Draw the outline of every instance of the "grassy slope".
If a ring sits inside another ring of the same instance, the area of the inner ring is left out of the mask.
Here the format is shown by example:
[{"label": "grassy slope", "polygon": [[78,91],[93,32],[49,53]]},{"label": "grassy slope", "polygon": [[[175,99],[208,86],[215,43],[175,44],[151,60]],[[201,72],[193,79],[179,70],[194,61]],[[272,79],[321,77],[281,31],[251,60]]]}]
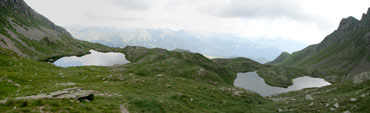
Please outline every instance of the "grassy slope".
[{"label": "grassy slope", "polygon": [[[325,45],[325,40],[318,44],[309,46],[303,50],[295,52],[283,61],[272,63],[279,66],[294,67],[299,68],[322,69],[328,69],[336,71],[343,73],[347,73],[355,75],[361,73],[359,72],[367,70],[365,69],[358,71],[352,71],[362,62],[369,62],[366,57],[369,57],[368,49],[368,39],[366,39],[365,34],[370,32],[370,28],[365,24],[369,17],[367,19],[361,20],[354,29],[346,32],[342,31],[336,31],[332,33],[330,38],[338,38],[331,43],[329,45]],[[365,25],[366,26],[360,26]]]},{"label": "grassy slope", "polygon": [[[90,102],[77,102],[70,99],[51,99],[29,100],[11,100],[4,104],[0,104],[0,111],[7,112],[38,112],[43,105],[43,111],[59,112],[59,111],[82,112],[119,112],[119,104],[123,104],[132,112],[242,112],[249,111],[257,105],[269,102],[269,101],[254,93],[241,89],[236,88],[229,85],[223,84],[214,85],[183,77],[163,76],[146,76],[138,75],[130,72],[135,72],[135,68],[129,68],[135,64],[130,64],[118,67],[102,67],[94,66],[78,67],[62,68],[54,66],[51,64],[39,62],[22,58],[18,58],[2,54],[0,57],[0,74],[1,78],[0,87],[0,99],[31,95],[42,93],[47,93],[74,86],[55,86],[56,83],[75,82],[77,86],[85,89],[94,90],[102,93],[106,93],[113,96],[96,96],[95,100]],[[239,96],[233,96],[233,91],[239,91],[244,92]],[[58,76],[58,73],[63,73],[64,77]],[[20,84],[20,87],[17,87],[13,84]],[[8,80],[14,81],[11,84]],[[150,69],[155,67],[146,67]],[[106,83],[103,81],[109,81]]]},{"label": "grassy slope", "polygon": [[[361,83],[362,84],[355,85],[348,81],[345,82],[334,84],[330,86],[326,86],[322,88],[313,88],[290,92],[271,97],[269,98],[275,100],[274,103],[261,105],[259,108],[264,108],[270,111],[281,109],[283,113],[284,112],[291,113],[295,113],[300,112],[298,113],[308,112],[306,113],[319,112],[327,113],[330,112],[341,113],[345,111],[348,111],[352,113],[366,113],[370,112],[368,106],[370,103],[370,83],[369,81]],[[315,100],[306,100],[305,97],[307,95],[311,95]],[[350,98],[356,98],[356,101],[351,101]],[[338,106],[339,104],[339,109],[334,106],[337,102]],[[360,96],[363,95],[364,97]]]},{"label": "grassy slope", "polygon": [[[51,99],[29,100],[11,100],[4,104],[0,104],[0,111],[7,112],[39,112],[42,107],[44,111],[59,112],[57,111],[86,112],[119,112],[119,104],[123,104],[132,112],[247,112],[271,112],[276,111],[277,107],[284,107],[280,103],[271,102],[254,93],[239,89],[231,86],[233,80],[236,72],[255,70],[257,66],[251,66],[243,64],[243,60],[229,60],[234,63],[225,63],[230,66],[236,65],[241,67],[233,69],[205,58],[199,54],[184,52],[173,52],[160,49],[131,48],[119,49],[114,49],[96,44],[75,40],[69,35],[61,35],[61,41],[52,42],[46,38],[40,41],[31,40],[25,37],[20,34],[16,34],[29,46],[31,46],[39,52],[34,52],[13,39],[21,49],[35,59],[40,60],[67,55],[86,54],[88,49],[97,49],[101,51],[116,51],[125,53],[133,63],[117,67],[100,67],[94,66],[63,68],[57,67],[50,64],[22,58],[15,57],[13,53],[0,48],[0,99],[31,95],[42,93],[47,93],[71,87],[73,86],[55,86],[56,83],[73,82],[78,84],[77,86],[107,94],[106,96],[97,96],[95,100],[90,102],[77,102],[70,99]],[[24,22],[22,18],[29,18],[15,13],[10,16],[15,19],[16,23],[30,27],[36,27],[45,24],[40,21],[30,19]],[[341,96],[351,93],[346,90],[353,86],[350,84],[343,84],[343,93],[332,92],[325,94]],[[0,18],[1,22],[4,27],[0,30],[3,35],[8,36],[3,28],[6,28],[14,32],[14,30],[4,18]],[[233,96],[234,91],[239,91],[243,92],[241,96]],[[276,77],[269,78],[262,75],[267,81],[275,81]],[[367,88],[367,83],[358,88],[352,90],[358,90],[362,88]],[[7,14],[12,14],[1,9],[2,15]],[[63,73],[64,77],[58,76],[58,73]],[[296,76],[287,76],[289,80]],[[20,84],[20,87],[16,87],[15,84]],[[367,107],[360,106],[361,110]],[[320,95],[317,97],[325,97],[325,95]],[[321,107],[314,107],[313,109],[317,109]],[[311,110],[302,109],[307,112]],[[291,96],[298,95],[293,93]]]},{"label": "grassy slope", "polygon": [[[26,14],[20,10],[14,9],[14,6],[8,2],[4,2],[10,4],[5,7],[0,7],[0,33],[14,42],[16,47],[30,58],[37,60],[47,60],[50,58],[63,56],[70,55],[80,55],[87,54],[89,49],[98,49],[102,51],[110,51],[113,49],[100,44],[96,44],[78,40],[74,39],[69,33],[62,28],[54,25],[49,25],[46,21],[50,22],[43,16],[36,13],[32,14]],[[16,30],[11,24],[12,22],[23,27],[25,29],[38,29],[42,31],[41,28],[42,27],[61,33],[56,37],[59,39],[53,39],[49,37],[42,37],[41,41],[31,39],[31,38],[24,35]],[[16,37],[11,36],[9,32],[13,32],[20,40],[16,40]],[[5,41],[2,39],[3,43]]]},{"label": "grassy slope", "polygon": [[[345,82],[322,88],[316,89],[308,89],[275,96],[273,98],[280,98],[280,101],[273,102],[253,93],[224,84],[211,84],[202,82],[184,77],[164,76],[144,76],[133,73],[135,69],[131,67],[134,63],[121,66],[109,67],[90,66],[63,68],[57,67],[50,64],[27,59],[14,57],[12,53],[7,51],[1,50],[0,61],[0,73],[1,77],[0,88],[0,99],[31,95],[42,93],[47,93],[75,86],[55,86],[56,83],[75,82],[76,86],[106,94],[106,96],[96,96],[95,100],[90,102],[80,102],[70,99],[51,99],[29,100],[10,100],[4,104],[0,104],[0,111],[7,112],[39,112],[42,107],[42,111],[57,112],[119,112],[120,108],[120,104],[124,104],[129,111],[134,112],[267,112],[276,112],[279,108],[283,110],[294,110],[290,112],[314,112],[318,111],[333,112],[322,104],[329,103],[331,108],[335,102],[332,100],[336,99],[341,108],[334,110],[340,112],[348,110],[352,112],[368,112],[367,106],[369,101],[369,96],[363,97],[359,96],[370,92],[370,82],[365,82],[359,85],[354,85],[348,82]],[[313,94],[314,101],[308,101],[303,99],[306,94]],[[233,96],[233,91],[238,91],[245,92],[240,96]],[[353,103],[348,100],[353,97],[359,100]],[[64,73],[62,77],[58,76],[58,73]],[[15,83],[20,84],[20,87],[15,87]],[[313,106],[307,106],[313,102]],[[13,83],[7,81],[12,79]],[[294,97],[295,101],[291,101]],[[356,107],[350,108],[355,105]]]},{"label": "grassy slope", "polygon": [[153,49],[150,49],[142,47],[128,46],[121,51],[126,54],[127,59],[133,62],[129,67],[135,69],[134,73],[140,75],[150,76],[161,75],[159,74],[173,76],[190,78],[201,81],[209,83],[217,84],[221,83],[222,84],[226,83],[231,85],[234,79],[230,73],[228,73],[226,69],[222,68],[208,59],[202,55],[198,53],[183,52],[175,51],[170,51],[162,49],[157,48]]},{"label": "grassy slope", "polygon": [[244,72],[249,72],[254,71],[260,68],[265,67],[263,65],[257,62],[247,58],[239,57],[237,58],[226,58],[228,59],[220,58],[212,59],[212,62],[216,64],[220,67],[226,69],[230,76],[229,80],[230,78],[233,82],[236,78],[237,73]]},{"label": "grassy slope", "polygon": [[287,52],[282,52],[277,58],[272,61],[265,63],[268,64],[275,64],[283,61],[288,58],[291,54],[290,54]]}]

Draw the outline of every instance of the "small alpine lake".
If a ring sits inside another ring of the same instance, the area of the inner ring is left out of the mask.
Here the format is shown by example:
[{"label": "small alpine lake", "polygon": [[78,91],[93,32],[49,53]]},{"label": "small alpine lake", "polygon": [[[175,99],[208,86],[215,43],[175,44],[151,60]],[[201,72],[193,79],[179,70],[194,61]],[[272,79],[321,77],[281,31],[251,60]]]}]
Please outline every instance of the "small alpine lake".
[{"label": "small alpine lake", "polygon": [[237,77],[234,82],[234,86],[240,87],[245,89],[253,91],[263,96],[268,96],[281,93],[298,90],[305,89],[303,88],[321,87],[329,85],[331,85],[331,84],[323,79],[319,78],[315,78],[306,76],[300,77],[293,79],[293,85],[289,86],[288,88],[284,88],[271,86],[265,83],[264,79],[259,76],[256,72],[248,72],[246,73],[237,73]]},{"label": "small alpine lake", "polygon": [[105,53],[96,51],[94,50],[90,50],[90,54],[85,55],[80,57],[75,56],[71,56],[63,57],[55,61],[54,64],[57,66],[63,67],[80,66],[89,66],[93,65],[98,66],[110,66],[118,64],[124,64],[131,63],[124,57],[126,56],[122,53],[110,52]]}]

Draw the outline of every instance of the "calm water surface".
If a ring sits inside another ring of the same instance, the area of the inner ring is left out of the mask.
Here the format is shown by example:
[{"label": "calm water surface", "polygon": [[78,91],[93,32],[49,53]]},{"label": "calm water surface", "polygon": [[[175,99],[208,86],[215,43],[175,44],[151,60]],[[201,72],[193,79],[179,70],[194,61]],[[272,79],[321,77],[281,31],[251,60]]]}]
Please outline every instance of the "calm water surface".
[{"label": "calm water surface", "polygon": [[271,86],[265,83],[264,79],[259,76],[258,75],[256,72],[248,72],[246,73],[238,73],[237,76],[236,80],[234,82],[234,86],[240,87],[246,89],[256,92],[263,96],[268,96],[280,93],[288,92],[289,91],[300,90],[305,88],[320,87],[324,86],[331,85],[331,84],[323,79],[319,78],[315,78],[306,76],[293,79],[293,85],[288,87],[289,88],[284,88]]},{"label": "calm water surface", "polygon": [[127,60],[126,60],[125,56],[123,53],[119,53],[111,52],[105,53],[92,50],[89,51],[92,53],[79,57],[74,56],[64,57],[59,59],[54,62],[55,65],[58,66],[62,67],[81,66],[95,65],[98,66],[111,66],[117,64],[122,64],[131,63]]}]

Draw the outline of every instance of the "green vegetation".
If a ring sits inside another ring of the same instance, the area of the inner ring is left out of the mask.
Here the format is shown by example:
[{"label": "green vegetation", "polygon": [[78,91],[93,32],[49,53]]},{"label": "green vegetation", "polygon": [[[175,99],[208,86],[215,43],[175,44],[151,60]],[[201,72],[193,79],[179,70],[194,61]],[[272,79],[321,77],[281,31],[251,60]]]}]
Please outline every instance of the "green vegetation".
[{"label": "green vegetation", "polygon": [[[331,34],[326,37],[321,43],[314,45],[309,46],[304,49],[300,51],[295,52],[291,55],[286,58],[279,57],[269,64],[288,67],[312,69],[329,69],[333,71],[337,71],[341,73],[347,73],[345,74],[355,75],[370,69],[370,66],[363,65],[370,63],[367,59],[369,55],[369,51],[368,44],[369,40],[368,36],[370,29],[368,21],[370,20],[369,16],[367,16],[360,21],[356,20],[352,20],[354,24],[345,28],[338,29]],[[363,67],[357,67],[361,65]]]},{"label": "green vegetation", "polygon": [[[11,51],[1,49],[0,62],[0,79],[0,100],[8,98],[9,100],[4,104],[0,104],[0,111],[7,112],[37,112],[41,111],[58,112],[118,112],[122,103],[130,112],[231,112],[241,112],[250,111],[259,104],[270,102],[257,94],[225,84],[210,84],[194,79],[183,77],[177,77],[169,75],[162,76],[140,75],[130,72],[136,72],[135,63],[125,65],[116,67],[110,67],[88,66],[64,68],[57,67],[51,64],[15,57]],[[12,98],[33,95],[43,93],[45,94],[70,87],[77,87],[97,91],[99,95],[92,101],[77,102],[75,99],[48,99],[26,100],[12,100]],[[66,83],[71,82],[78,84],[74,86],[67,86],[55,85],[58,83]],[[156,66],[150,66],[146,68],[156,68]],[[60,77],[58,73],[64,73]],[[14,84],[20,84],[19,88]],[[165,70],[168,71],[177,71],[175,70]],[[236,91],[241,93],[235,94]]]},{"label": "green vegetation", "polygon": [[282,52],[277,58],[270,62],[266,63],[267,64],[276,64],[281,62],[288,58],[291,54],[290,54],[287,52]]},{"label": "green vegetation", "polygon": [[[4,104],[0,104],[0,111],[7,112],[37,112],[41,111],[48,112],[119,112],[122,104],[131,112],[275,112],[279,109],[292,112],[314,112],[318,111],[331,112],[330,107],[324,107],[327,102],[332,107],[337,101],[341,107],[336,108],[335,112],[342,112],[348,110],[352,112],[367,112],[366,106],[368,105],[369,96],[361,97],[364,94],[369,93],[370,87],[369,81],[356,85],[349,82],[343,82],[321,88],[314,88],[282,94],[277,96],[270,97],[270,99],[280,101],[272,101],[267,98],[264,98],[255,93],[226,84],[219,83],[215,84],[207,82],[206,78],[191,78],[187,76],[166,75],[171,73],[175,73],[184,68],[181,68],[156,72],[166,74],[138,74],[136,66],[145,62],[139,59],[132,63],[119,66],[108,67],[96,66],[87,66],[63,68],[55,66],[51,64],[17,57],[15,53],[9,50],[4,49],[0,49],[0,100],[9,99]],[[81,87],[85,89],[97,91],[94,101],[84,101],[80,102],[74,99],[44,99],[22,100],[15,100],[14,97],[20,97],[34,95],[42,93],[46,94],[71,87]],[[76,83],[76,85],[71,86],[55,85],[58,83],[66,83],[69,82]],[[145,49],[139,52],[148,53],[152,50],[157,52],[162,49]],[[304,99],[307,94],[313,95],[314,100],[310,101]],[[157,68],[157,66],[148,66],[148,71]],[[161,50],[170,54],[182,54],[175,52]],[[155,56],[157,55],[153,54],[142,57],[141,59]],[[350,101],[350,98],[357,98],[356,102]],[[153,60],[151,64],[156,64],[156,62],[165,62]],[[131,60],[136,58],[134,56],[141,56],[132,54]],[[274,67],[265,67],[277,70],[280,68]],[[189,56],[196,55],[188,53],[189,58],[197,58]],[[290,69],[294,71],[302,72],[298,70]],[[311,103],[315,103],[311,106],[307,106]],[[165,55],[162,52],[157,54]],[[176,59],[180,61],[186,59]],[[125,51],[129,51],[126,47]],[[188,59],[185,61],[192,61]],[[352,108],[351,106],[357,106]]]},{"label": "green vegetation", "polygon": [[[262,105],[261,108],[278,111],[278,109],[281,109],[281,112],[293,112],[291,113],[297,112],[301,113],[302,112],[332,112],[341,113],[347,111],[354,113],[365,113],[370,112],[370,109],[367,108],[370,103],[370,82],[364,82],[360,84],[355,85],[348,81],[346,81],[336,84],[335,84],[321,88],[313,88],[290,92],[271,97],[269,98],[275,101],[272,104]],[[313,100],[309,100],[305,99],[306,95],[311,95],[313,98]]]},{"label": "green vegetation", "polygon": [[[353,84],[349,80],[341,79],[348,71],[353,69],[364,59],[370,60],[365,47],[370,40],[362,37],[369,31],[366,26],[360,30],[344,34],[344,40],[334,41],[334,45],[313,45],[291,55],[284,53],[273,63],[284,66],[306,67],[314,65],[321,61],[329,59],[313,69],[299,69],[267,65],[263,65],[246,58],[216,59],[210,60],[198,53],[194,53],[184,50],[169,51],[157,48],[151,49],[140,47],[111,48],[103,45],[76,40],[64,29],[55,25],[46,18],[33,11],[21,0],[2,0],[0,4],[7,4],[0,8],[0,32],[3,36],[0,41],[4,42],[4,38],[8,38],[16,48],[6,49],[0,47],[0,112],[119,112],[126,109],[131,112],[147,112],[151,113],[174,112],[188,112],[192,113],[215,112],[235,113],[250,112],[319,112],[370,112],[368,108],[370,92],[370,83],[366,77],[363,83]],[[237,72],[256,71],[270,85],[286,87],[292,84],[292,79],[301,76],[323,77],[334,84],[323,88],[314,88],[282,94],[265,98],[253,92],[232,86]],[[124,53],[127,59],[132,62],[128,64],[107,67],[99,66],[85,66],[62,68],[46,62],[51,59],[55,60],[63,56],[87,54],[90,49],[105,52],[111,51]],[[49,93],[73,87],[80,87],[87,90],[94,90],[95,98],[91,101],[64,98],[64,99],[49,98],[39,99],[22,99],[16,98]],[[50,35],[39,37],[31,37],[25,33],[15,30],[14,23],[28,31],[34,29],[42,31],[43,27],[54,32]],[[305,99],[305,95],[312,95],[314,99],[310,100]],[[332,64],[341,67],[332,69]],[[74,83],[67,85],[59,85],[62,83]],[[315,70],[319,67],[324,69]],[[344,62],[348,64],[339,65]],[[340,71],[334,69],[345,69]]]},{"label": "green vegetation", "polygon": [[175,51],[169,51],[162,49],[157,48],[153,49],[150,49],[142,47],[128,46],[123,49],[122,52],[125,53],[127,59],[133,62],[131,65],[127,66],[127,68],[133,69],[131,73],[139,75],[147,76],[166,75],[173,76],[190,78],[214,84],[224,84],[224,83],[232,85],[234,79],[232,77],[225,69],[220,67],[216,64],[202,55],[198,53],[183,52]]}]

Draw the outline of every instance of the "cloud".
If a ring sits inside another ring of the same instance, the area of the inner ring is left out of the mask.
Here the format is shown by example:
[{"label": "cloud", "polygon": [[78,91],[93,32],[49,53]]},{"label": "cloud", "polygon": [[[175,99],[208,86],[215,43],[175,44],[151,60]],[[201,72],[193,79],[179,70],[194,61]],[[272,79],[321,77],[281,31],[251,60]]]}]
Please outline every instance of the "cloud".
[{"label": "cloud", "polygon": [[302,10],[298,1],[296,0],[257,0],[259,1],[253,0],[231,0],[221,5],[213,7],[208,9],[208,11],[219,16],[224,17],[244,17],[248,18],[261,17],[267,17],[269,18],[274,17],[272,18],[280,17],[301,18],[302,14]]},{"label": "cloud", "polygon": [[151,7],[152,1],[150,0],[112,0],[112,2],[124,9],[127,10],[149,10]]},{"label": "cloud", "polygon": [[201,35],[224,34],[230,34],[240,36],[247,38],[281,38],[297,40],[308,43],[317,43],[339,26],[338,25],[341,18],[350,16],[361,17],[361,13],[367,11],[369,0],[358,0],[354,2],[351,0],[24,0],[33,8],[59,25],[65,26],[110,27],[138,28],[153,29],[158,29],[185,30]]}]

